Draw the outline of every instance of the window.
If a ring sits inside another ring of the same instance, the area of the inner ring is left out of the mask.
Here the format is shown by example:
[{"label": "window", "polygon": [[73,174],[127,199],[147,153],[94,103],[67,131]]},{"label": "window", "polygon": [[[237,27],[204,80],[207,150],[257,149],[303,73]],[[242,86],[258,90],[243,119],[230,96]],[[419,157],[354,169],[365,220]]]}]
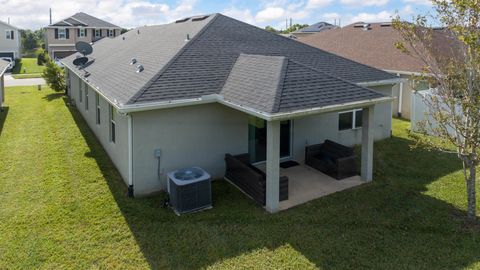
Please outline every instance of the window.
[{"label": "window", "polygon": [[82,103],[83,97],[82,89],[83,87],[83,83],[81,79],[79,77],[79,102]]},{"label": "window", "polygon": [[89,101],[88,97],[89,91],[88,86],[85,82],[85,110],[88,111],[89,107]]},{"label": "window", "polygon": [[114,37],[114,30],[113,29],[109,29],[107,33],[107,36],[110,37]]},{"label": "window", "polygon": [[359,109],[350,111],[346,112],[343,112],[339,113],[339,130],[344,130],[357,129],[362,127],[363,117],[363,111],[362,109]]},{"label": "window", "polygon": [[116,124],[115,120],[116,112],[115,108],[111,105],[109,105],[110,115],[110,141],[114,143],[115,143],[116,137],[116,129],[115,131]]},{"label": "window", "polygon": [[65,39],[67,38],[66,33],[66,28],[59,28],[58,31],[58,39]]},{"label": "window", "polygon": [[100,98],[98,93],[96,91],[95,95],[96,111],[96,124],[99,125],[100,125],[101,121],[100,114]]},{"label": "window", "polygon": [[80,29],[78,29],[78,36],[81,37],[86,37],[86,29],[82,28]]},{"label": "window", "polygon": [[6,30],[6,39],[9,40],[13,40],[14,38],[14,31],[10,30]]},{"label": "window", "polygon": [[95,37],[101,37],[101,29],[95,29]]}]

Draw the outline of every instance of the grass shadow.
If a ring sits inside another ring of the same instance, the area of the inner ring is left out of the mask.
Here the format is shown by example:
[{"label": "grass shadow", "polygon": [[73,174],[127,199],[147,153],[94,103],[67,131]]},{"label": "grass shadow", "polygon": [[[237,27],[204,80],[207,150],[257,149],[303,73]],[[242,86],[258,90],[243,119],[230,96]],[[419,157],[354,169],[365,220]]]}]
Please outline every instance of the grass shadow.
[{"label": "grass shadow", "polygon": [[43,99],[49,101],[49,102],[52,101],[56,100],[65,96],[65,93],[63,92],[57,92],[59,93],[54,93],[48,94],[43,97]]},{"label": "grass shadow", "polygon": [[[461,269],[478,262],[480,257],[480,233],[462,230],[460,220],[453,218],[452,213],[466,214],[453,205],[424,194],[429,184],[460,169],[460,164],[454,161],[451,155],[419,149],[409,150],[411,140],[395,137],[375,144],[375,182],[319,199],[274,215],[267,214],[232,186],[223,181],[216,181],[213,185],[213,196],[214,208],[208,211],[179,217],[161,206],[162,195],[146,198],[131,199],[126,196],[126,186],[102,147],[76,108],[64,96],[64,101],[90,149],[86,155],[95,159],[145,258],[153,269],[196,269],[235,260],[243,254],[244,258],[234,263],[248,267],[260,265],[248,254],[263,249],[273,250],[286,245],[291,246],[319,268],[331,269],[338,268],[370,268]],[[280,259],[285,262],[296,261],[287,254]]]}]

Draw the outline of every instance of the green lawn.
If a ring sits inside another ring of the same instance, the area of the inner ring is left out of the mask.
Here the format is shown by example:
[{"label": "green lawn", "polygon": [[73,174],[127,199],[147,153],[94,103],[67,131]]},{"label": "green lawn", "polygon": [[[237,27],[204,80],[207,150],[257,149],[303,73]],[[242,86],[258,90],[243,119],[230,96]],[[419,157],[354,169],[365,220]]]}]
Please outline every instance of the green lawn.
[{"label": "green lawn", "polygon": [[274,215],[268,214],[230,185],[223,182],[215,182],[213,186],[214,209],[177,218],[172,211],[161,207],[162,195],[141,199],[130,199],[125,196],[126,188],[117,171],[79,114],[61,95],[48,90],[39,91],[34,87],[6,88],[7,109],[0,116],[0,269],[103,269],[107,268],[124,269],[195,269],[199,268],[228,269],[311,269],[480,269],[480,229],[465,227],[464,220],[466,199],[460,164],[454,155],[408,149],[411,143],[406,134],[409,122],[394,120],[393,138],[375,144],[375,179],[373,183],[331,195]]},{"label": "green lawn", "polygon": [[41,77],[41,74],[45,68],[45,66],[41,66],[37,65],[37,58],[22,58],[18,60],[17,59],[15,66],[12,71],[12,75],[15,77],[16,76],[19,78],[25,78],[27,77],[32,78],[33,76],[40,77]]}]

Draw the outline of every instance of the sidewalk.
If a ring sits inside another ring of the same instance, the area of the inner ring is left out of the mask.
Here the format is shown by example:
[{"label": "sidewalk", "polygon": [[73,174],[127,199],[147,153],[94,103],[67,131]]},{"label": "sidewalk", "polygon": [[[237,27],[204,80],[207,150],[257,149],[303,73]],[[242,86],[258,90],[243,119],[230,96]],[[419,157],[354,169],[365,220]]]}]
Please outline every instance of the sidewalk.
[{"label": "sidewalk", "polygon": [[14,79],[10,74],[5,74],[4,79],[5,85],[6,87],[15,86],[27,86],[42,85],[46,84],[45,80],[42,78],[19,79]]}]

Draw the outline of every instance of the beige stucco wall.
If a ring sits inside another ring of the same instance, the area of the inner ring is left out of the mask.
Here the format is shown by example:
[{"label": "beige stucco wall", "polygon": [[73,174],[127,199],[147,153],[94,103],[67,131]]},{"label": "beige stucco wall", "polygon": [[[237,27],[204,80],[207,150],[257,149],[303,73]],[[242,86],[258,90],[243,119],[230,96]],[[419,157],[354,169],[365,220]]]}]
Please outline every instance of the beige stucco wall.
[{"label": "beige stucco wall", "polygon": [[116,116],[116,139],[115,143],[110,141],[110,130],[109,107],[109,103],[99,95],[100,114],[101,120],[99,125],[96,124],[96,113],[95,92],[90,86],[88,91],[89,109],[85,110],[85,92],[82,91],[83,98],[81,103],[79,97],[79,79],[73,72],[69,72],[70,84],[69,96],[103,147],[127,184],[128,176],[128,146],[127,142],[128,138],[127,125],[127,117],[117,113]]},{"label": "beige stucco wall", "polygon": [[[293,124],[294,128],[293,137],[293,158],[298,161],[304,161],[305,146],[320,143],[327,139],[346,145],[351,146],[361,144],[362,129],[346,130],[340,132],[338,126],[339,118],[339,112],[334,112],[325,114],[305,117],[294,120]],[[391,131],[392,119],[391,117],[392,103],[389,102],[376,105],[374,114],[375,128],[375,140],[379,140],[391,137]],[[392,85],[369,87],[390,96],[392,95]]]},{"label": "beige stucco wall", "polygon": [[[209,172],[213,178],[221,178],[224,174],[224,153],[239,154],[248,152],[248,115],[219,104],[206,104],[179,108],[141,112],[132,114],[134,131],[133,138],[134,187],[135,195],[142,195],[166,188],[166,173],[183,167],[200,166]],[[160,149],[162,155],[160,165],[161,177],[157,176],[157,167],[158,161],[154,155],[154,149]]]},{"label": "beige stucco wall", "polygon": [[[0,52],[12,52],[14,53],[14,57],[17,58],[21,57],[20,52],[20,38],[21,40],[19,31],[6,24],[0,22]],[[12,31],[14,31],[14,38],[13,40],[9,39],[6,39],[6,32],[7,30]]]},{"label": "beige stucco wall", "polygon": [[[64,27],[69,29],[69,39],[55,39],[55,28],[46,28],[46,44],[49,55],[53,57],[53,51],[74,51],[75,49],[74,45],[79,41],[83,41],[89,43],[99,38],[93,36],[93,28],[85,28],[87,32],[87,37],[77,37],[77,28],[69,27]],[[102,33],[101,37],[107,37],[107,29],[102,28]],[[115,37],[120,36],[121,28],[117,28],[115,31]],[[60,46],[54,46],[56,45],[62,45]],[[63,46],[68,45],[70,46]]]}]

